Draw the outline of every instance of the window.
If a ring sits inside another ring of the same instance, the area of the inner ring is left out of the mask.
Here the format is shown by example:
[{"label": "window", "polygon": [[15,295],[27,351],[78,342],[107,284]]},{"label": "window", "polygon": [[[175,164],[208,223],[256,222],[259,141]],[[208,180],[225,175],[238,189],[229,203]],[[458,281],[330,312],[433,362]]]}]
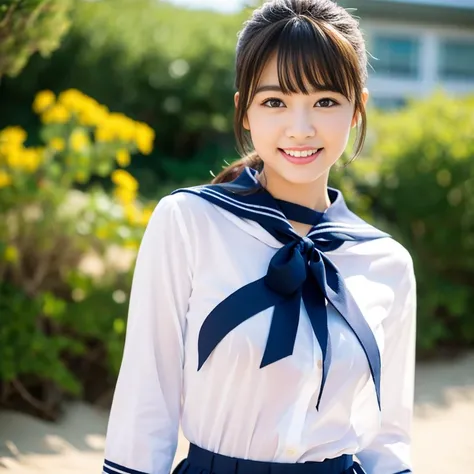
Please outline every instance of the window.
[{"label": "window", "polygon": [[375,108],[386,110],[395,110],[403,108],[406,105],[407,101],[404,97],[373,97],[371,102]]},{"label": "window", "polygon": [[440,50],[439,75],[442,79],[451,80],[474,80],[474,41],[450,40],[441,41]]},{"label": "window", "polygon": [[370,61],[373,67],[376,75],[381,74],[388,76],[404,78],[417,78],[419,74],[419,51],[420,47],[418,39],[412,38],[406,38],[376,34],[373,38],[373,56],[377,59]]}]

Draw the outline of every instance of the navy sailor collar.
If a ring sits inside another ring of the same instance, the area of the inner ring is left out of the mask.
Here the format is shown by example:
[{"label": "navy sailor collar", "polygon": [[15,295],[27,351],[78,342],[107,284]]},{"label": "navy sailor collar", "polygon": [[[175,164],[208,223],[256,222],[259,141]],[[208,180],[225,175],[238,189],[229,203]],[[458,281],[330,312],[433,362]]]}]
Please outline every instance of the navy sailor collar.
[{"label": "navy sailor collar", "polygon": [[[318,410],[330,365],[332,350],[329,335],[326,302],[327,300],[345,320],[359,341],[365,353],[375,387],[378,404],[380,409],[381,360],[376,340],[358,305],[346,287],[343,277],[325,252],[337,249],[347,241],[366,241],[388,236],[366,223],[346,207],[341,191],[328,187],[331,204],[325,212],[318,212],[300,205],[275,199],[256,179],[256,170],[246,167],[236,179],[229,183],[212,184],[177,190],[172,193],[183,192],[193,193],[240,218],[249,219],[258,223],[283,245],[270,260],[266,275],[238,289],[217,305],[206,318],[200,330],[198,344],[199,359],[198,370],[200,369],[223,338],[237,326],[264,310],[273,307],[273,315],[266,346],[260,366],[262,368],[292,354],[297,333],[301,302],[305,305],[314,333],[321,347],[323,362],[320,389],[316,406]],[[305,223],[312,226],[306,237],[299,236],[291,225],[289,220]]]},{"label": "navy sailor collar", "polygon": [[279,236],[270,230],[274,227],[274,219],[285,222],[289,232],[296,234],[289,221],[293,221],[313,226],[306,236],[310,238],[323,238],[330,232],[332,237],[343,237],[344,241],[361,241],[388,236],[359,217],[348,208],[341,191],[331,187],[327,188],[331,205],[323,212],[316,211],[310,208],[291,202],[274,198],[264,187],[257,178],[258,171],[249,167],[245,167],[236,179],[230,182],[215,184],[208,184],[174,191],[173,194],[184,191],[199,195],[218,206],[239,216],[259,223],[275,237],[279,240]]}]

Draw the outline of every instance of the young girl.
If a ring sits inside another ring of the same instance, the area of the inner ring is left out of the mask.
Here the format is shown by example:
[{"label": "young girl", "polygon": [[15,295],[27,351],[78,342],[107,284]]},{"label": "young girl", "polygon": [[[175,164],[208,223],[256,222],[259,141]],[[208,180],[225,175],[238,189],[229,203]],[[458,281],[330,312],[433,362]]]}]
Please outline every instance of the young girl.
[{"label": "young girl", "polygon": [[138,256],[133,283],[124,356],[109,422],[104,469],[107,474],[169,474],[175,454],[179,423],[191,446],[187,458],[173,471],[178,474],[398,474],[411,472],[410,431],[413,403],[415,344],[415,284],[412,261],[407,251],[386,234],[364,222],[349,210],[340,191],[327,187],[329,171],[345,150],[352,127],[359,126],[355,155],[362,149],[366,130],[367,60],[363,37],[353,16],[331,0],[271,0],[255,11],[239,35],[236,60],[235,129],[238,143],[248,154],[218,175],[212,184],[178,190],[160,201],[146,230]]}]

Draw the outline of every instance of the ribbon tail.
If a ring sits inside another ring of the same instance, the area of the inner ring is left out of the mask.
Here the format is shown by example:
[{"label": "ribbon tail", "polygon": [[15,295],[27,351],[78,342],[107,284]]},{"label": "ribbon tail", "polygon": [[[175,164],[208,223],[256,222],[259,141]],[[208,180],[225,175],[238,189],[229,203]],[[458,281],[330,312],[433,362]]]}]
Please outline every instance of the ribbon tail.
[{"label": "ribbon tail", "polygon": [[293,295],[276,304],[274,310],[266,346],[264,354],[261,363],[260,368],[264,367],[293,354],[299,321],[301,301],[301,291],[298,291]]},{"label": "ribbon tail", "polygon": [[329,369],[331,356],[328,326],[328,320],[326,304],[326,299],[323,293],[314,284],[314,278],[310,273],[307,279],[303,286],[303,300],[315,335],[319,343],[321,349],[323,362],[321,383],[317,401],[316,408],[318,411]]},{"label": "ribbon tail", "polygon": [[366,474],[366,472],[359,463],[355,462],[354,461],[353,468],[353,473],[356,474]]},{"label": "ribbon tail", "polygon": [[284,297],[270,290],[264,281],[264,277],[241,288],[219,303],[206,318],[199,332],[198,345],[198,352],[199,358],[198,369],[199,371],[215,348],[226,335],[246,320],[262,311],[278,304]]},{"label": "ribbon tail", "polygon": [[359,341],[366,355],[375,387],[379,409],[381,409],[381,396],[380,392],[381,382],[381,359],[379,349],[374,335],[370,327],[360,309],[345,284],[336,267],[322,254],[323,259],[326,271],[327,284],[325,287],[326,297],[345,320]]}]

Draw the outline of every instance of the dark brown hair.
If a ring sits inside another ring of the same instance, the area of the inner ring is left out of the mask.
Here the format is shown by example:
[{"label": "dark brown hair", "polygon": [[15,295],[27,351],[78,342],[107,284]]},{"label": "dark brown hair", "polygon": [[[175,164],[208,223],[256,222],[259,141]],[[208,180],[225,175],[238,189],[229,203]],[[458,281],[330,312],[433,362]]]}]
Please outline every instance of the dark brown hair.
[{"label": "dark brown hair", "polygon": [[236,51],[236,76],[235,85],[239,94],[239,98],[234,117],[234,130],[239,151],[243,157],[230,165],[218,174],[212,182],[217,183],[230,181],[237,177],[246,165],[261,171],[263,162],[253,149],[248,131],[244,129],[243,124],[248,108],[252,101],[263,70],[271,56],[276,52],[279,83],[284,94],[301,92],[309,95],[307,84],[316,90],[329,90],[340,93],[355,105],[354,113],[361,116],[353,159],[359,155],[363,147],[366,135],[367,123],[366,111],[362,99],[362,91],[367,79],[367,56],[364,39],[360,30],[358,21],[346,10],[331,0],[270,0],[254,11],[239,35]]}]

